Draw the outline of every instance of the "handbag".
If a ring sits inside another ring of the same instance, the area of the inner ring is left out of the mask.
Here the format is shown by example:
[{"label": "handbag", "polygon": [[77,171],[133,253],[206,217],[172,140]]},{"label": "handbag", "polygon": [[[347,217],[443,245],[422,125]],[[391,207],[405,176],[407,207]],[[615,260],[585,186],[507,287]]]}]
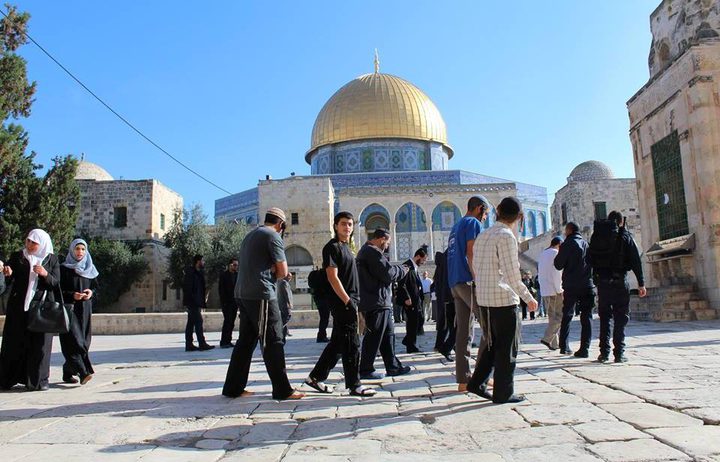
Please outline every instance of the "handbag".
[{"label": "handbag", "polygon": [[27,329],[33,332],[56,334],[64,334],[69,332],[71,316],[74,305],[66,306],[62,294],[62,290],[58,291],[60,295],[60,301],[52,301],[46,300],[47,290],[45,290],[40,300],[35,300],[31,301],[27,314]]}]

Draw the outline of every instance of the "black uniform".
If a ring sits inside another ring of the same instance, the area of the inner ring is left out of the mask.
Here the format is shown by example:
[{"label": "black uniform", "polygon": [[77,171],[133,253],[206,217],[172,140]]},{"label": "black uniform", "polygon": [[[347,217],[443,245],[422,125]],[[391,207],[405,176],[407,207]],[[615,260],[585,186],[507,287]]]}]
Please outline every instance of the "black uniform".
[{"label": "black uniform", "polygon": [[74,269],[61,266],[61,285],[64,299],[66,303],[74,300],[73,296],[75,292],[82,292],[87,289],[93,290],[93,297],[88,300],[75,300],[73,306],[73,314],[70,326],[70,331],[66,334],[60,334],[61,349],[65,360],[63,367],[63,379],[78,375],[82,378],[94,372],[89,356],[89,350],[92,336],[91,325],[92,308],[97,290],[96,278],[91,279],[78,275]]},{"label": "black uniform", "polygon": [[[421,279],[418,274],[417,267],[413,260],[409,259],[404,263],[410,270],[400,283],[398,288],[397,299],[398,303],[402,305],[407,314],[406,329],[406,335],[402,342],[407,348],[408,353],[419,351],[416,344],[419,327],[420,314],[424,315],[422,311],[424,296]],[[409,300],[410,304],[406,304]]]},{"label": "black uniform", "polygon": [[325,300],[331,311],[333,318],[333,328],[330,340],[310,374],[311,379],[320,382],[326,380],[330,372],[335,366],[338,360],[342,358],[346,388],[351,390],[360,386],[359,372],[360,350],[360,342],[358,328],[358,317],[357,304],[359,300],[358,274],[355,259],[347,244],[341,242],[336,239],[331,239],[323,249],[323,269],[336,268],[338,272],[338,279],[351,300],[349,304],[344,303],[334,291],[326,295]]},{"label": "black uniform", "polygon": [[382,356],[387,373],[391,375],[402,370],[403,366],[395,354],[392,292],[391,287],[393,283],[399,281],[406,273],[400,265],[391,265],[383,252],[368,241],[359,251],[356,259],[357,263],[360,287],[360,301],[359,308],[365,317],[366,331],[362,341],[360,369],[361,376],[368,376],[375,372],[374,362],[379,351]]},{"label": "black uniform", "polygon": [[[28,390],[37,390],[48,387],[50,362],[53,334],[31,332],[27,328],[27,312],[23,309],[29,280],[30,264],[20,251],[13,254],[7,263],[14,273],[6,280],[11,285],[0,352],[0,388],[9,389],[17,384],[24,384]],[[34,299],[39,301],[47,290],[46,300],[55,300],[60,287],[60,267],[57,257],[53,254],[48,254],[42,265],[48,273],[46,277],[39,277]]]},{"label": "black uniform", "polygon": [[590,345],[592,325],[591,326],[592,310],[595,305],[595,290],[592,278],[592,271],[589,260],[588,244],[578,232],[567,237],[560,247],[558,254],[555,258],[554,263],[555,269],[563,271],[562,279],[563,291],[563,316],[559,336],[559,340],[561,352],[569,351],[568,341],[570,324],[574,315],[579,312],[581,323],[581,343],[579,351],[588,351]]},{"label": "black uniform", "polygon": [[454,300],[448,284],[447,273],[447,257],[446,252],[436,252],[435,257],[435,263],[436,267],[431,287],[431,291],[435,291],[437,304],[436,337],[435,347],[442,355],[448,355],[454,350],[456,333],[455,324],[455,311]]},{"label": "black uniform", "polygon": [[238,304],[234,295],[237,278],[237,273],[227,270],[220,275],[218,287],[223,316],[223,321],[220,346],[232,346],[232,334],[237,316],[238,310]]},{"label": "black uniform", "polygon": [[644,278],[640,254],[636,244],[630,232],[623,227],[620,230],[623,248],[623,258],[622,267],[614,268],[594,268],[593,273],[598,293],[598,312],[600,319],[600,351],[602,356],[608,357],[610,352],[610,320],[614,319],[614,326],[612,335],[613,345],[613,353],[616,359],[622,357],[625,349],[625,327],[629,320],[629,290],[626,271],[633,270],[640,287],[644,287]]}]

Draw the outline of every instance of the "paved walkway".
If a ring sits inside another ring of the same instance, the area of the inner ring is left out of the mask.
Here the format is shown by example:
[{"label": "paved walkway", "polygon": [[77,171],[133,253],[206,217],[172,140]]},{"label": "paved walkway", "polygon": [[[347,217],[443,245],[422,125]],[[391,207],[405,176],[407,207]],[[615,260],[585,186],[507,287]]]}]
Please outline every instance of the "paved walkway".
[{"label": "paved walkway", "polygon": [[[257,461],[346,460],[471,461],[720,461],[720,321],[668,324],[630,323],[629,364],[615,365],[562,357],[535,343],[546,324],[537,320],[524,326],[525,343],[517,365],[516,390],[527,395],[528,402],[518,405],[495,405],[476,397],[456,393],[452,367],[434,353],[401,355],[402,360],[413,367],[412,374],[382,381],[379,396],[359,400],[340,391],[331,396],[316,395],[298,402],[276,402],[269,398],[269,384],[261,362],[253,363],[251,388],[259,394],[250,399],[227,399],[219,395],[231,351],[218,349],[202,353],[184,353],[180,335],[95,337],[93,345],[97,377],[84,387],[60,384],[60,355],[53,357],[52,388],[46,393],[0,392],[0,461],[51,461]],[[314,342],[313,330],[295,330],[287,348],[290,379],[300,385],[323,348]],[[421,337],[423,350],[431,350],[434,332]],[[328,382],[341,381],[339,368]],[[576,320],[572,327],[575,337],[580,327]],[[211,333],[210,340],[217,342],[219,335]],[[598,356],[593,344],[592,357]]]}]

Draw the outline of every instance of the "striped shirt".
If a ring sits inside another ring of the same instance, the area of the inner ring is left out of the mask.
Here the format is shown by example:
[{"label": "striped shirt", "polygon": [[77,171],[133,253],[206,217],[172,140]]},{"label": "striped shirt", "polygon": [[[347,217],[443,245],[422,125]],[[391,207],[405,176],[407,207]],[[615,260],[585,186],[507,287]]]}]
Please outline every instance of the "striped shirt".
[{"label": "striped shirt", "polygon": [[503,223],[498,221],[489,229],[479,235],[476,239],[473,251],[473,268],[475,276],[477,304],[484,307],[502,307],[518,305],[521,297],[526,303],[534,300],[527,288],[522,282],[518,257],[518,243],[511,229]]}]

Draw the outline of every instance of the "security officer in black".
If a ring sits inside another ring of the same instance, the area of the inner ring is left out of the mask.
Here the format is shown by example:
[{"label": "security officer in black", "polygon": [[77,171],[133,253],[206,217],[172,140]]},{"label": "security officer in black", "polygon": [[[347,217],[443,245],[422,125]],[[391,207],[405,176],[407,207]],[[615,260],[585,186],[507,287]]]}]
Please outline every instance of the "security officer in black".
[{"label": "security officer in black", "polygon": [[[610,320],[614,318],[614,324],[612,336],[614,347],[613,351],[615,363],[627,362],[624,352],[625,348],[625,327],[629,320],[629,301],[630,297],[627,276],[627,271],[632,270],[637,280],[639,287],[638,291],[641,298],[646,296],[647,292],[644,286],[644,278],[639,250],[630,232],[625,228],[622,213],[613,211],[608,214],[607,223],[596,222],[595,228],[590,246],[590,262],[593,269],[593,277],[598,291],[598,311],[600,319],[600,335],[599,340],[600,354],[598,358],[598,362],[608,362],[610,352]],[[601,251],[595,250],[593,240],[602,241],[601,233],[605,232],[598,229],[607,225],[609,234],[616,243],[611,248],[609,252],[609,258],[604,258]]]}]

